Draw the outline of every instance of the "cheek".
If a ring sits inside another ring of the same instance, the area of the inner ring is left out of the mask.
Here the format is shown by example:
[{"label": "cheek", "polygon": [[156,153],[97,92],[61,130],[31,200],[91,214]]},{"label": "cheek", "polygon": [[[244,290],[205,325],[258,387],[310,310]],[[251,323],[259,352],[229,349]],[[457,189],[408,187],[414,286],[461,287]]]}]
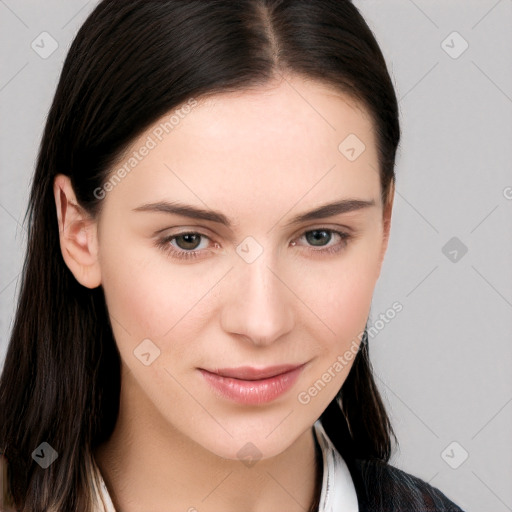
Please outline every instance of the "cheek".
[{"label": "cheek", "polygon": [[311,337],[317,341],[319,355],[325,365],[350,348],[358,346],[367,321],[371,304],[373,288],[374,283],[370,280],[363,281],[359,279],[355,280],[347,279],[341,279],[331,283],[322,298],[316,300],[314,308],[321,321],[314,322],[315,327]]},{"label": "cheek", "polygon": [[104,290],[107,305],[115,334],[119,333],[122,339],[130,339],[132,343],[145,338],[157,337],[162,330],[167,330],[172,326],[173,318],[165,317],[166,312],[162,310],[162,296],[166,296],[166,303],[172,305],[173,300],[178,302],[176,291],[169,286],[168,289],[162,287],[161,272],[157,262],[148,260],[148,250],[137,246],[129,237],[118,234],[114,242],[104,243],[100,251],[100,259],[102,278],[102,286]]},{"label": "cheek", "polygon": [[209,292],[221,278],[224,271],[220,269],[198,276],[193,264],[180,266],[167,260],[164,254],[158,254],[157,249],[144,248],[121,252],[118,248],[124,245],[116,243],[105,249],[101,259],[103,288],[115,338],[120,351],[128,365],[132,366],[133,351],[143,340],[149,339],[162,351],[157,366],[167,363],[169,358],[178,359],[185,354],[191,340],[197,339],[205,319]]},{"label": "cheek", "polygon": [[315,314],[317,318],[307,314],[308,321],[304,321],[304,328],[309,331],[310,339],[315,340],[315,361],[304,376],[304,383],[297,395],[298,402],[314,410],[316,415],[320,415],[341,388],[351,369],[358,351],[369,313],[376,280],[374,273],[378,259],[374,257],[370,245],[365,244],[364,251],[361,243],[358,251],[353,251],[349,257],[340,259],[337,264],[329,266],[329,276],[319,270],[308,275],[308,287],[309,293],[304,301]]},{"label": "cheek", "polygon": [[364,330],[370,308],[377,277],[378,259],[378,244],[371,239],[359,242],[354,248],[338,259],[324,265],[311,266],[307,274],[307,281],[303,283],[304,303],[323,321],[318,323],[327,334],[326,341],[330,340],[334,343],[350,342],[351,338]]},{"label": "cheek", "polygon": [[[157,336],[159,332],[172,322],[172,318],[164,319],[160,299],[162,283],[157,280],[158,273],[153,269],[130,253],[125,253],[122,259],[118,258],[116,254],[111,254],[102,261],[102,270],[103,286],[109,313],[113,319],[114,324],[119,324],[134,340],[142,335],[146,337]],[[172,301],[172,294],[170,289],[166,299],[168,303]],[[163,322],[167,325],[158,325]]]}]

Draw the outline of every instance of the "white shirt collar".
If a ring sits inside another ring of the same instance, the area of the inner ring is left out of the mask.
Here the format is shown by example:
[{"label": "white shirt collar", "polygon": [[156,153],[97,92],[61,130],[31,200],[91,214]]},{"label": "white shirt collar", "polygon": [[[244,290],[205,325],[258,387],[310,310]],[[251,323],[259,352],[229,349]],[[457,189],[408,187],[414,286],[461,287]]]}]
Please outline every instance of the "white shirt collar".
[{"label": "white shirt collar", "polygon": [[357,497],[353,481],[348,468],[345,462],[327,435],[323,427],[320,418],[313,425],[316,436],[322,449],[323,459],[323,473],[322,486],[318,512],[359,512]]},{"label": "white shirt collar", "polygon": [[[323,459],[323,468],[322,485],[320,498],[318,512],[359,512],[357,497],[354,485],[348,468],[345,462],[327,435],[319,418],[313,425],[315,434],[321,448]],[[94,469],[97,473],[100,484],[100,491],[95,486],[96,492],[96,496],[101,496],[105,505],[104,507],[101,501],[97,504],[96,512],[116,512],[110,496],[98,466],[94,462]]]}]

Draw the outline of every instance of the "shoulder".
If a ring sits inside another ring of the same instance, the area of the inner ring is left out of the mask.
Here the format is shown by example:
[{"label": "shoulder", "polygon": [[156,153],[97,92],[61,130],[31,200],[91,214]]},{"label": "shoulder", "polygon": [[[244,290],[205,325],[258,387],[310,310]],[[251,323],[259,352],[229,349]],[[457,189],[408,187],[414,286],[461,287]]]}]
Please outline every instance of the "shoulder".
[{"label": "shoulder", "polygon": [[352,464],[351,473],[355,477],[354,482],[358,496],[364,505],[360,508],[360,512],[370,511],[395,512],[464,512],[439,490],[423,480],[393,466],[387,463],[377,460],[356,459]]}]

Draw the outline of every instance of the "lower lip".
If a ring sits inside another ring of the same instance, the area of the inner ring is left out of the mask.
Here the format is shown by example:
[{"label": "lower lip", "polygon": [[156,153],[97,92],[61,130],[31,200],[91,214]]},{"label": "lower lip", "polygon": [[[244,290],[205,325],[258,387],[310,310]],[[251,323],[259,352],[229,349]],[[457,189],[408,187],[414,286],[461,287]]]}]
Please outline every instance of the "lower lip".
[{"label": "lower lip", "polygon": [[270,402],[290,389],[305,366],[303,365],[291,371],[270,378],[259,380],[242,380],[228,377],[224,377],[199,368],[201,373],[208,383],[224,397],[241,404],[256,405]]}]

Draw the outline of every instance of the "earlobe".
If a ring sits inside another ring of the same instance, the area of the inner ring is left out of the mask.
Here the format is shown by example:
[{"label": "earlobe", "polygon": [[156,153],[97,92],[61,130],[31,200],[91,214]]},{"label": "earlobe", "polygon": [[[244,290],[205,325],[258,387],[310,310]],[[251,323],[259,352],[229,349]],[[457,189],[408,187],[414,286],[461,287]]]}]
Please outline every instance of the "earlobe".
[{"label": "earlobe", "polygon": [[64,261],[79,283],[88,288],[97,288],[101,283],[101,276],[98,253],[97,224],[78,203],[68,176],[60,174],[55,177],[54,184],[54,193],[57,215],[61,251]]}]

